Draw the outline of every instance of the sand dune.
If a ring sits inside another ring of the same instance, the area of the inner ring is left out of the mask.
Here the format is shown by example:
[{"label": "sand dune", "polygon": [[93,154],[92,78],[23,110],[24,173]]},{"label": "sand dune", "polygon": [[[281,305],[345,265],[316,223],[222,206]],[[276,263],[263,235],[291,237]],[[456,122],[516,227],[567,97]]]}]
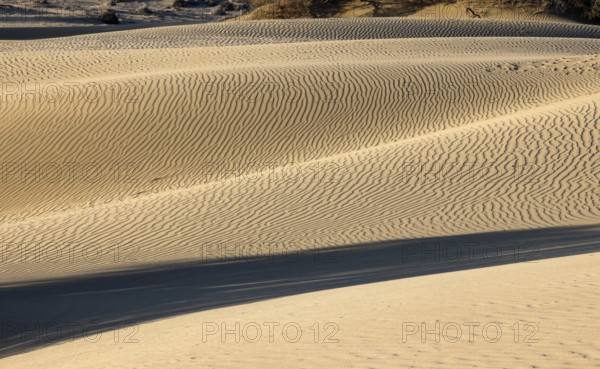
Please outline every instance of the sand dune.
[{"label": "sand dune", "polygon": [[[568,23],[511,21],[496,20],[404,18],[388,18],[306,19],[295,19],[260,21],[247,21],[161,27],[93,34],[73,37],[31,41],[19,44],[18,49],[56,50],[61,45],[71,50],[67,45],[76,42],[78,48],[103,50],[124,48],[137,49],[264,44],[334,40],[341,40],[452,37],[549,37],[576,38],[598,38],[600,31],[597,26]],[[11,29],[4,32],[18,33],[19,29]],[[0,45],[4,49],[8,45]]]},{"label": "sand dune", "polygon": [[[21,42],[0,42],[0,117],[0,190],[9,196],[0,197],[1,287],[141,268],[159,268],[172,262],[234,260],[244,250],[254,256],[356,245],[366,248],[378,242],[599,224],[600,212],[600,28],[573,24],[389,18],[238,22],[154,28]],[[202,320],[247,309],[252,313],[294,306],[298,299],[323,302],[318,306],[307,303],[306,312],[315,316],[332,309],[334,293],[348,300],[368,290],[383,294],[424,283],[406,297],[422,302],[428,294],[454,287],[451,277],[442,275],[357,287],[201,313]],[[536,290],[536,297],[551,305],[552,295],[536,288],[528,276],[561,267],[561,272],[544,281],[549,286],[584,272],[593,275],[592,258],[582,256],[542,262],[547,267],[506,266],[489,275],[485,270],[456,272],[460,281],[484,279],[480,286],[488,295],[509,296],[509,286],[489,287],[501,275],[516,272],[515,281],[526,281],[522,293]],[[142,326],[153,332],[189,324],[194,315]],[[523,318],[508,303],[496,320],[543,319],[546,309]],[[490,366],[508,358],[476,346]],[[349,321],[356,345],[368,321]],[[557,329],[548,345],[529,352],[547,354],[559,346]],[[359,304],[339,315],[366,314],[374,308],[368,304]],[[451,319],[430,307],[417,319]],[[414,366],[456,367],[457,362],[431,360]],[[582,303],[592,295],[573,288],[568,298]],[[157,352],[152,365],[163,365],[174,351]],[[566,357],[544,367],[563,367],[582,363]],[[24,367],[28,354],[7,360],[8,367]],[[419,357],[437,348],[402,347]],[[470,299],[454,307],[465,312],[458,319],[468,318]],[[458,362],[470,351],[465,345],[452,353]],[[349,360],[353,349],[345,347],[335,354]],[[562,316],[562,304],[549,321],[556,325]],[[66,346],[36,351],[40,358]],[[78,342],[72,350],[82,356],[88,350]],[[393,314],[419,311],[411,304]],[[383,317],[367,336],[386,325]],[[408,365],[403,361],[389,360],[385,366]],[[199,363],[169,362],[179,368]],[[284,355],[293,355],[287,346],[277,347]],[[249,350],[247,355],[258,360],[262,354]],[[380,341],[396,340],[389,331]],[[398,300],[373,300],[396,305]],[[56,367],[68,367],[67,363],[56,361]],[[582,349],[587,356],[594,345]]]},{"label": "sand dune", "polygon": [[[135,243],[143,262],[162,262],[194,257],[200,244],[227,242],[287,242],[298,248],[471,232],[582,224],[598,220],[597,154],[600,43],[592,39],[497,38],[435,38],[303,43],[166,49],[158,60],[152,50],[102,51],[20,51],[28,56],[26,64],[5,63],[3,80],[16,81],[1,108],[3,115],[3,191],[15,195],[2,199],[2,239],[26,246],[6,259],[30,258],[37,242],[79,243],[81,248],[99,237],[103,244]],[[14,279],[61,275],[65,269],[97,270],[107,266],[67,261],[62,265],[33,264],[36,273],[8,273]],[[49,41],[72,44],[89,36]],[[3,268],[21,268],[21,264],[8,262]]]}]

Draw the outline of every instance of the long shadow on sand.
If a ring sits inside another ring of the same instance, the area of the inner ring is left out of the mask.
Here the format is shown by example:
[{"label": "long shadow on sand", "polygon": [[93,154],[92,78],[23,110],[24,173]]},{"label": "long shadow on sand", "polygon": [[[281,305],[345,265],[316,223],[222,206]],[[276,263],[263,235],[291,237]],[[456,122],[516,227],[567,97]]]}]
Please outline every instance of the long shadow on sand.
[{"label": "long shadow on sand", "polygon": [[[350,246],[310,252],[283,254],[225,262],[172,264],[143,269],[0,288],[0,357],[5,357],[85,335],[181,314],[315,291],[424,275],[521,262],[534,263],[542,259],[600,251],[600,226],[576,227],[489,233],[450,237],[398,241]],[[490,269],[488,273],[499,273],[498,269]]]}]

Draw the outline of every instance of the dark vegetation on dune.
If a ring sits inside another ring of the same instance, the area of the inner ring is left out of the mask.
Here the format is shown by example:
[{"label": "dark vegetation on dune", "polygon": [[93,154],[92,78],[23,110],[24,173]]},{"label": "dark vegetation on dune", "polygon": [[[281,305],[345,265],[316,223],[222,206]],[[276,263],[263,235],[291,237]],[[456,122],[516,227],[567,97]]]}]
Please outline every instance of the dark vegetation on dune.
[{"label": "dark vegetation on dune", "polygon": [[548,0],[548,10],[552,13],[562,15],[580,16],[586,19],[598,22],[600,22],[600,3],[596,0]]},{"label": "dark vegetation on dune", "polygon": [[[600,0],[474,0],[465,5],[465,13],[473,18],[483,18],[477,9],[490,8],[503,9],[507,10],[528,8],[537,9],[536,13],[562,16],[578,20],[583,22],[600,23]],[[348,3],[357,2],[356,0],[251,0],[251,9],[260,11],[258,17],[264,19],[268,18],[277,19],[313,17],[314,18],[329,17],[341,11]],[[428,6],[438,4],[449,4],[456,3],[456,0],[359,0],[358,2],[371,7],[373,16],[405,16],[413,14]]]},{"label": "dark vegetation on dune", "polygon": [[[432,5],[441,4],[454,4],[459,6],[451,10],[452,14],[427,14],[432,18],[455,18],[457,8],[465,17],[476,18],[494,18],[489,15],[496,11],[513,10],[523,14],[534,15],[554,15],[586,23],[600,24],[600,0],[172,0],[165,9],[156,8],[156,4],[147,0],[98,0],[99,13],[93,17],[104,23],[117,24],[129,13],[148,15],[156,15],[162,11],[173,15],[184,13],[187,8],[209,8],[208,15],[235,17],[249,13],[251,19],[329,18],[345,12],[361,9],[356,16],[369,17],[399,17],[412,15]],[[63,7],[72,0],[34,0],[35,8],[23,7],[16,3],[0,0],[0,11],[10,14],[19,11],[25,13],[37,12],[41,13],[48,8]],[[128,8],[123,12],[119,8],[121,4],[137,5],[135,8]]]}]

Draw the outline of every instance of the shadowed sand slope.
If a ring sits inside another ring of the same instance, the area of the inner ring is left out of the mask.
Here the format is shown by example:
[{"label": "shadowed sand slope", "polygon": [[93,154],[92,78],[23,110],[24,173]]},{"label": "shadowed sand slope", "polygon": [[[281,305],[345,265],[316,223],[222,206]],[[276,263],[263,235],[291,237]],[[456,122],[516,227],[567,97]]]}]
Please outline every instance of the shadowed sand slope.
[{"label": "shadowed sand slope", "polygon": [[[107,366],[157,368],[169,367],[184,368],[279,367],[283,361],[290,368],[328,368],[341,366],[389,368],[455,368],[465,366],[488,368],[519,366],[544,368],[597,367],[600,363],[597,356],[598,344],[594,339],[600,317],[594,303],[599,297],[598,253],[472,270],[415,277],[327,290],[193,313],[140,325],[122,324],[119,329],[97,333],[92,328],[89,338],[80,338],[82,327],[95,327],[71,316],[66,323],[79,322],[70,336],[61,320],[49,320],[60,328],[64,339],[75,340],[0,360],[1,365],[12,368],[36,368],[43,366],[58,368],[102,368]],[[172,297],[159,306],[164,308],[192,304],[209,304],[221,298],[258,295],[265,289],[251,283],[256,280],[250,277],[232,294],[197,299],[203,288],[188,288],[188,294],[173,286],[162,289],[167,279],[157,279],[138,303],[151,300],[150,296]],[[81,300],[83,311],[101,313],[96,307],[105,306],[105,311],[127,310],[134,298],[143,296],[143,290],[133,288],[133,297],[122,282],[106,299],[97,294],[97,285],[66,288],[62,300],[67,301]],[[288,282],[288,291],[300,288],[295,279]],[[40,291],[37,295],[48,301],[55,301]],[[364,265],[372,267],[371,260],[366,259]],[[50,323],[42,321],[39,326],[48,327]],[[183,297],[184,301],[176,301],[177,296]],[[373,282],[366,277],[362,282]]]},{"label": "shadowed sand slope", "polygon": [[[506,232],[487,233],[461,236],[405,240],[304,251],[290,250],[282,254],[271,254],[259,257],[248,254],[228,260],[161,265],[156,267],[77,278],[66,278],[35,283],[1,286],[3,322],[3,335],[0,347],[0,357],[8,356],[84,336],[83,327],[89,327],[89,334],[187,313],[310,292],[397,279],[514,263],[524,263],[520,269],[532,268],[543,259],[600,251],[600,228],[596,226],[585,226]],[[79,325],[72,335],[44,333],[45,329],[39,329],[39,334],[26,334],[26,329],[36,330],[35,325],[50,327],[53,323],[63,332],[71,322]]]}]

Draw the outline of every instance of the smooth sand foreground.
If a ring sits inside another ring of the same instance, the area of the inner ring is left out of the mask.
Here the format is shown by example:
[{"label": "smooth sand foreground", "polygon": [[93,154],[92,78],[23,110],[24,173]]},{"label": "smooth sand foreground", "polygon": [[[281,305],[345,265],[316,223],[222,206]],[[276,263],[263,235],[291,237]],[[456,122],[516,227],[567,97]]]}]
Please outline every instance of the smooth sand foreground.
[{"label": "smooth sand foreground", "polygon": [[[32,41],[0,42],[1,118],[0,155],[2,159],[0,208],[1,290],[5,297],[4,316],[34,322],[45,300],[50,311],[42,324],[67,321],[77,311],[94,311],[104,330],[126,321],[140,329],[138,345],[67,343],[42,349],[31,337],[18,341],[19,328],[6,332],[2,356],[32,351],[0,361],[9,368],[51,362],[53,367],[231,367],[282,367],[589,367],[598,366],[597,344],[590,339],[598,318],[592,304],[598,293],[595,254],[548,260],[544,258],[598,252],[600,208],[600,28],[570,24],[389,18],[244,22],[144,29]],[[448,241],[479,233],[478,244],[503,241],[502,248],[525,242],[542,251],[543,261],[468,270],[489,265],[441,264],[428,269],[413,263],[404,275],[382,274],[380,243],[411,242],[433,237]],[[291,283],[283,276],[290,266],[275,264],[258,280],[260,270],[218,267],[218,283],[199,286],[177,284],[198,271],[184,268],[176,275],[177,263],[230,261],[255,257],[338,248],[376,249],[378,262],[364,265],[315,273]],[[202,321],[283,321],[297,318],[301,322],[332,322],[339,326],[340,344],[235,344],[198,341]],[[508,333],[510,324],[536,322],[540,344],[497,342],[423,344],[412,336],[402,344],[402,322],[473,322],[501,321]],[[144,290],[129,281],[128,271],[144,269]],[[101,298],[110,315],[82,307],[88,301]],[[198,290],[211,293],[208,306],[190,303]],[[168,283],[161,284],[159,275],[168,268]],[[176,297],[170,302],[159,299],[162,294]],[[278,292],[263,289],[276,282]],[[96,290],[87,297],[84,285]],[[123,305],[123,296],[137,300]]]},{"label": "smooth sand foreground", "polygon": [[127,327],[0,360],[3,367],[19,369],[44,367],[57,368],[229,368],[233,367],[248,368],[420,368],[594,368],[600,366],[599,345],[596,339],[600,316],[595,302],[600,298],[600,277],[597,253],[520,264],[419,277],[331,290],[190,314],[146,324]]}]

